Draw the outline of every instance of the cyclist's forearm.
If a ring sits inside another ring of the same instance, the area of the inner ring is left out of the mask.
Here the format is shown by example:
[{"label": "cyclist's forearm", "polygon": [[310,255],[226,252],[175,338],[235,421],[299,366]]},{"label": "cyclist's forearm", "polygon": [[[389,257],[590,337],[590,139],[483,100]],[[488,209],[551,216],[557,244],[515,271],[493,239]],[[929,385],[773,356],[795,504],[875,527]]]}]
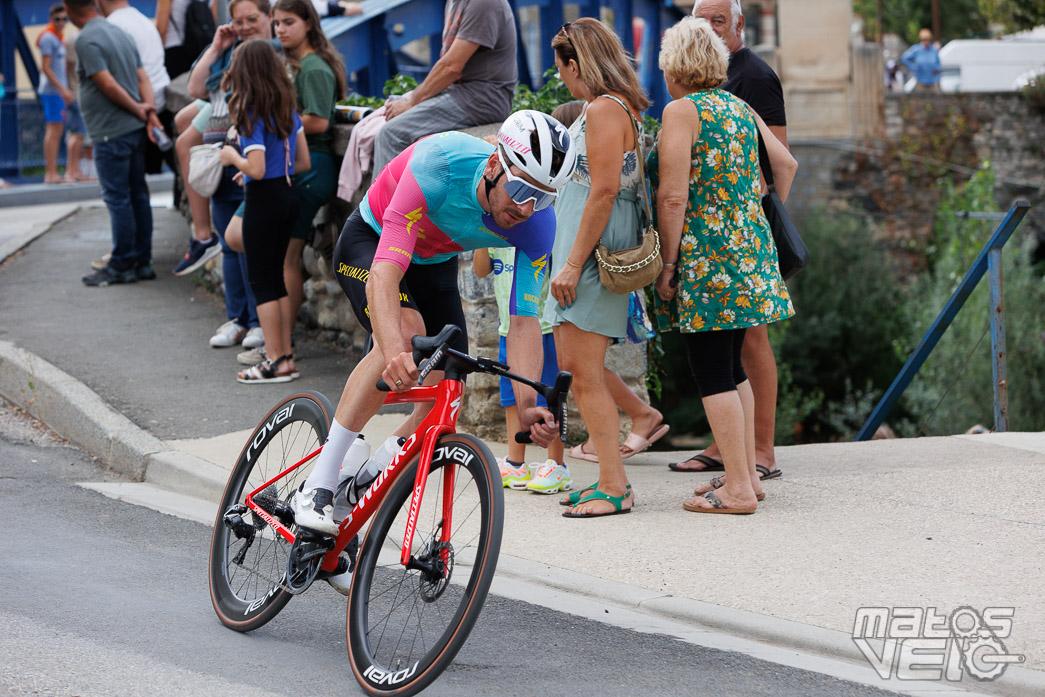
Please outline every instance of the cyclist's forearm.
[{"label": "cyclist's forearm", "polygon": [[[508,334],[506,338],[508,362],[514,372],[535,381],[540,381],[543,362],[543,350],[540,324],[536,317],[515,315],[511,317]],[[517,405],[520,412],[536,406],[536,393],[533,389],[518,382],[513,382]]]},{"label": "cyclist's forearm", "polygon": [[411,351],[402,331],[402,317],[398,286],[403,274],[397,266],[388,262],[375,262],[371,270],[366,289],[370,317],[375,342],[387,362],[401,353]]}]

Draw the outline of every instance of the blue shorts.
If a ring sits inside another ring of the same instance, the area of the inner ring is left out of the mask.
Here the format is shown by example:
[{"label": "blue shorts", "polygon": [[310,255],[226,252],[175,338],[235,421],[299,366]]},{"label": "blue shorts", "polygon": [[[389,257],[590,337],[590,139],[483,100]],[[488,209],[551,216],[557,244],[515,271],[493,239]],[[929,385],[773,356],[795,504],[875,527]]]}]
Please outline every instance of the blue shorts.
[{"label": "blue shorts", "polygon": [[[550,331],[542,336],[544,359],[541,380],[544,384],[553,385],[558,371],[557,357],[553,335]],[[505,377],[500,377],[500,403],[502,407],[515,406],[516,402],[513,386],[513,381]],[[498,360],[503,363],[507,363],[506,342],[506,337],[499,336],[499,351]],[[547,407],[547,403],[544,397],[538,393],[537,400],[537,406]]]},{"label": "blue shorts", "polygon": [[66,107],[67,116],[66,121],[66,129],[69,134],[82,135],[86,134],[86,129],[78,102],[74,102]]},{"label": "blue shorts", "polygon": [[64,123],[65,119],[65,103],[61,96],[52,94],[41,94],[39,97],[43,107],[44,119],[46,123]]}]

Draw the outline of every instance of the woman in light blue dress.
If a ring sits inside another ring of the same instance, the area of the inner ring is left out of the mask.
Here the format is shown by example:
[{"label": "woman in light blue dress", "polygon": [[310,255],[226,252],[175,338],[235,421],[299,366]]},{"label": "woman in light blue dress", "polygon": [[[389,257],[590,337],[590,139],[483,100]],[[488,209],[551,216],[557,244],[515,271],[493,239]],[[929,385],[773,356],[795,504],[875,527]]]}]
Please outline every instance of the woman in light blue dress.
[{"label": "woman in light blue dress", "polygon": [[584,18],[563,26],[553,39],[556,67],[572,95],[588,102],[582,115],[569,129],[578,146],[578,166],[572,180],[561,190],[556,206],[557,225],[550,270],[552,279],[545,317],[553,325],[561,368],[574,374],[571,390],[599,457],[600,480],[569,498],[565,517],[588,518],[629,512],[634,501],[620,457],[618,413],[602,372],[609,339],[627,336],[629,296],[614,294],[600,284],[594,250],[600,242],[613,250],[637,245],[640,227],[639,196],[640,175],[635,134],[640,113],[649,103],[619,38],[595,19]]}]

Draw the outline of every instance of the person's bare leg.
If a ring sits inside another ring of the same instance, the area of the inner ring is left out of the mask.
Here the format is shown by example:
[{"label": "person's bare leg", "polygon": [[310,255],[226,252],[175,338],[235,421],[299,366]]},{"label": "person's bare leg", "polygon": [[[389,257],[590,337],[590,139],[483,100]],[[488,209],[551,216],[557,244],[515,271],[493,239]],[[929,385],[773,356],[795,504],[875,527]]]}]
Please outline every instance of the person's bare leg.
[{"label": "person's bare leg", "polygon": [[[761,464],[771,470],[775,469],[775,413],[778,387],[777,366],[768,335],[768,325],[762,325],[746,329],[744,342],[741,351],[742,363],[749,380],[754,399],[755,456],[757,464]],[[701,454],[720,461],[721,455],[717,442],[712,442]],[[693,462],[695,472],[704,467],[698,462]]]},{"label": "person's bare leg", "polygon": [[[614,497],[625,496],[628,482],[619,451],[619,417],[609,389],[605,382],[603,369],[608,341],[607,337],[582,330],[569,323],[564,323],[554,328],[560,368],[573,374],[571,389],[586,428],[599,453],[599,491]],[[572,508],[572,512],[579,514],[610,513],[615,508],[609,501],[595,500]],[[629,497],[622,502],[622,508],[632,508],[633,498]]]},{"label": "person's bare leg", "polygon": [[[749,456],[746,442],[749,430],[753,441],[753,427],[746,424],[744,402],[746,398],[741,396],[739,389],[707,396],[702,401],[715,438],[723,457],[726,472],[724,485],[715,491],[718,497],[727,508],[757,508],[757,500],[752,478],[754,470],[753,454]],[[711,504],[696,493],[689,501],[690,505],[711,508]],[[759,482],[756,476],[753,482]]]},{"label": "person's bare leg", "polygon": [[[604,367],[604,380],[612,396],[614,404],[626,413],[632,422],[632,430],[645,438],[652,429],[663,421],[663,417],[660,412],[639,398],[616,373]],[[590,437],[582,447],[582,451],[588,453],[598,453]]]},{"label": "person's bare leg", "polygon": [[[257,309],[259,322],[266,337],[265,351],[267,359],[273,362],[289,352],[289,340],[285,345],[283,335],[281,330],[283,309],[282,305],[285,305],[285,299],[280,299],[258,304]],[[280,372],[286,372],[293,364],[284,364],[277,367]],[[237,374],[244,378],[250,369],[244,369]]]},{"label": "person's bare leg", "polygon": [[515,434],[521,430],[520,423],[518,417],[518,409],[516,405],[505,406],[506,435],[507,435],[508,450],[507,459],[513,462],[524,463],[526,459],[526,445],[515,442]]},{"label": "person's bare leg", "polygon": [[84,177],[80,169],[80,159],[82,154],[83,136],[76,134],[69,134],[67,141],[67,154],[66,177],[75,180],[80,180]]},{"label": "person's bare leg", "polygon": [[242,217],[237,215],[233,215],[230,220],[225,232],[225,240],[227,245],[235,252],[243,253],[244,249],[242,239]]},{"label": "person's bare leg", "polygon": [[778,384],[777,363],[769,340],[767,324],[747,329],[741,351],[742,361],[745,372],[748,376],[754,400],[753,413],[756,462],[770,469],[775,469],[775,451],[774,447],[775,423]]},{"label": "person's bare leg", "polygon": [[57,160],[64,124],[60,122],[54,122],[45,124],[45,132],[43,144],[44,157],[45,161],[45,172],[44,183],[53,183],[61,181],[61,177],[57,170]]},{"label": "person's bare leg", "polygon": [[284,282],[290,301],[291,316],[295,321],[304,299],[303,285],[304,281],[304,275],[302,265],[302,259],[305,241],[301,239],[291,238],[287,250],[284,263]]},{"label": "person's bare leg", "polygon": [[193,146],[203,144],[203,135],[194,128],[190,127],[180,133],[175,142],[175,149],[181,171],[183,175],[184,189],[188,198],[194,238],[202,243],[211,240],[211,219],[208,199],[197,193],[188,182],[190,150]]}]

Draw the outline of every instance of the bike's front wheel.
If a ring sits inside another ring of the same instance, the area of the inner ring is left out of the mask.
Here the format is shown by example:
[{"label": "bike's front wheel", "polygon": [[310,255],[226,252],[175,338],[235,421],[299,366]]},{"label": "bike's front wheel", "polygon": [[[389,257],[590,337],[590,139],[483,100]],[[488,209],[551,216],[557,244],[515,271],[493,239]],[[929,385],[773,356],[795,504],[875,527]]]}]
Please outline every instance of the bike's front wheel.
[{"label": "bike's front wheel", "polygon": [[[495,571],[503,528],[503,490],[495,459],[486,445],[470,435],[458,434],[441,437],[435,450],[417,519],[409,567],[401,564],[401,551],[408,519],[418,459],[401,473],[375,517],[363,542],[350,593],[347,620],[348,650],[355,676],[365,691],[372,695],[412,695],[427,687],[447,666],[461,648],[480,613]],[[442,540],[444,525],[450,530],[449,540]]]},{"label": "bike's front wheel", "polygon": [[[210,593],[214,609],[223,624],[238,631],[250,631],[263,625],[277,615],[292,597],[285,582],[288,558],[292,546],[259,516],[244,505],[247,494],[320,448],[326,439],[334,411],[328,400],[321,393],[309,391],[295,394],[283,400],[270,411],[250,436],[234,467],[220,503],[212,537],[209,565]],[[256,496],[255,500],[267,512],[279,518],[280,511],[288,510],[289,500],[313,468],[310,462],[278,480]]]}]

